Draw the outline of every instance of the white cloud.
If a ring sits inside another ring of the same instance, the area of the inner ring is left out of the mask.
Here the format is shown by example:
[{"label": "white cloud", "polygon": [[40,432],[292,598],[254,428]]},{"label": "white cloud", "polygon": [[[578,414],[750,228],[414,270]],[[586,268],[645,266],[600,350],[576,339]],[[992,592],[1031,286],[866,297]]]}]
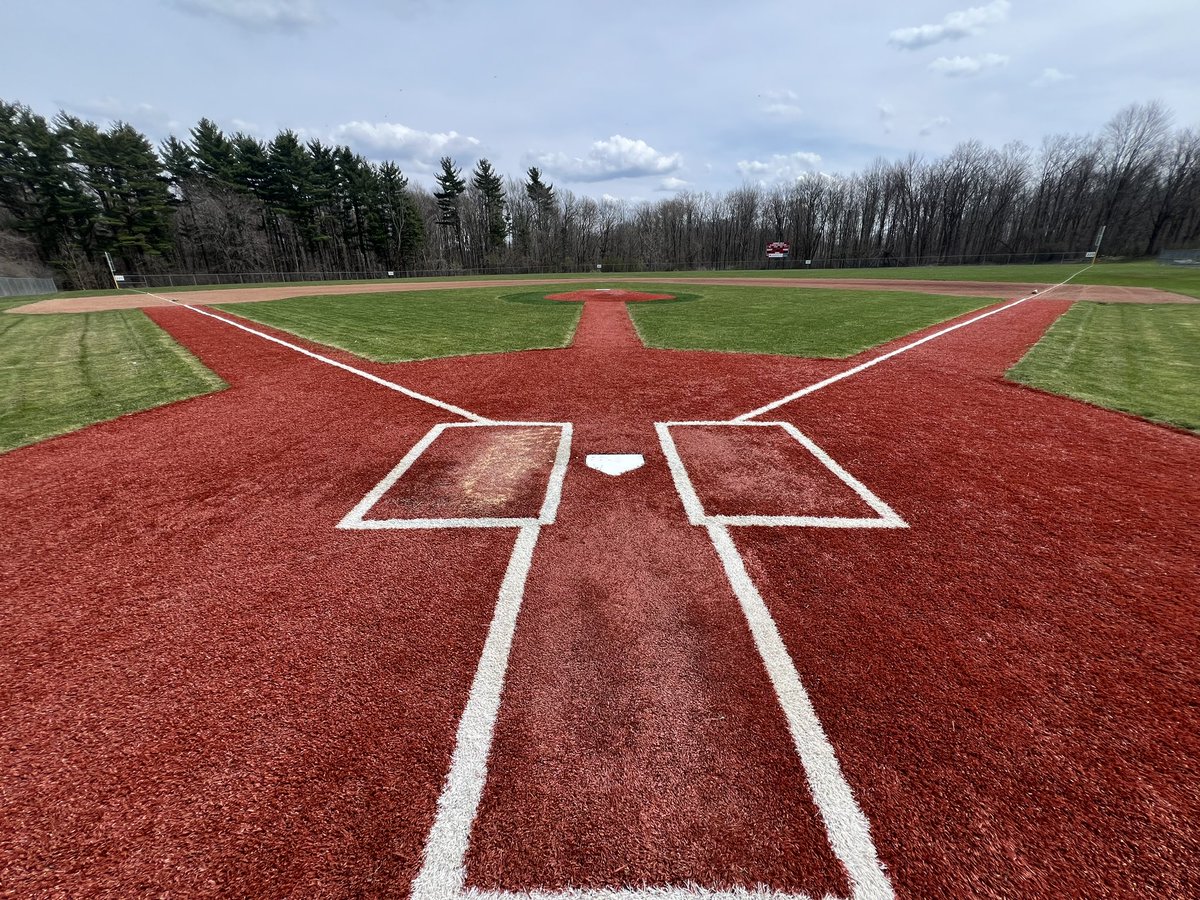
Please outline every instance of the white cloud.
[{"label": "white cloud", "polygon": [[417,130],[400,124],[353,121],[336,127],[332,135],[334,142],[347,144],[357,151],[376,159],[383,158],[431,164],[442,156],[460,154],[474,154],[481,146],[479,139],[454,132],[434,133]]},{"label": "white cloud", "polygon": [[885,133],[892,133],[894,122],[896,115],[894,107],[885,101],[881,101],[876,108]]},{"label": "white cloud", "polygon": [[1041,88],[1065,81],[1073,79],[1073,75],[1064,73],[1057,69],[1052,67],[1043,69],[1040,75],[1030,83],[1032,87]]},{"label": "white cloud", "polygon": [[940,24],[927,24],[895,30],[888,36],[888,43],[903,49],[914,50],[948,40],[956,40],[981,33],[986,27],[1000,22],[1006,19],[1011,6],[1008,0],[995,0],[987,5],[954,12],[947,15]]},{"label": "white cloud", "polygon": [[594,142],[586,158],[573,157],[560,152],[527,153],[528,159],[535,165],[560,178],[585,182],[668,174],[677,170],[683,164],[680,154],[662,154],[642,140],[614,135],[608,139]]},{"label": "white cloud", "polygon": [[169,132],[179,129],[179,124],[166,111],[147,103],[130,103],[110,97],[61,105],[82,116],[95,120],[120,121],[129,123],[152,137],[165,137]]},{"label": "white cloud", "polygon": [[174,0],[174,4],[181,10],[192,14],[222,19],[237,26],[254,31],[296,32],[319,25],[325,18],[315,0]]},{"label": "white cloud", "polygon": [[796,119],[802,117],[803,111],[798,102],[800,98],[797,93],[789,89],[784,90],[768,91],[758,95],[763,102],[760,109],[769,116],[786,119]]},{"label": "white cloud", "polygon": [[936,129],[945,127],[951,123],[951,119],[945,116],[938,116],[927,122],[919,129],[918,134],[921,136],[928,136]]},{"label": "white cloud", "polygon": [[691,186],[691,183],[683,179],[673,176],[669,176],[664,178],[656,190],[662,192],[673,192],[685,189]]},{"label": "white cloud", "polygon": [[774,154],[768,161],[739,161],[736,168],[743,178],[756,181],[762,184],[793,182],[816,172],[822,158],[816,153],[800,151],[789,155]]},{"label": "white cloud", "polygon": [[999,68],[1008,65],[1009,57],[1000,54],[988,53],[977,57],[964,56],[946,57],[940,57],[929,64],[929,69],[949,77],[970,77],[978,75],[988,70]]}]

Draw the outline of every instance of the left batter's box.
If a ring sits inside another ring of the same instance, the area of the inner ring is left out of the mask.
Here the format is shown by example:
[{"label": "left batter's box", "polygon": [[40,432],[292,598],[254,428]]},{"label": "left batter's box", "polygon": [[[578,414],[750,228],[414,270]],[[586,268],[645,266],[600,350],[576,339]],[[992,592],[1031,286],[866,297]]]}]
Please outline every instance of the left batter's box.
[{"label": "left batter's box", "polygon": [[468,422],[435,425],[337,525],[342,529],[411,529],[521,527],[554,523],[569,455],[572,430],[570,423],[524,422]]}]

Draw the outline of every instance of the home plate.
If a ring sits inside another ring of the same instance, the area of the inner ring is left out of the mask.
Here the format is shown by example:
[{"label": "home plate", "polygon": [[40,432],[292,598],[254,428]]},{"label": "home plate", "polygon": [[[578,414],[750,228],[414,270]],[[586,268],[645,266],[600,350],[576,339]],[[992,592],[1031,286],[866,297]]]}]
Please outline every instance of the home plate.
[{"label": "home plate", "polygon": [[644,457],[640,454],[589,454],[586,458],[585,462],[587,466],[611,476],[618,476],[641,467],[644,463]]}]

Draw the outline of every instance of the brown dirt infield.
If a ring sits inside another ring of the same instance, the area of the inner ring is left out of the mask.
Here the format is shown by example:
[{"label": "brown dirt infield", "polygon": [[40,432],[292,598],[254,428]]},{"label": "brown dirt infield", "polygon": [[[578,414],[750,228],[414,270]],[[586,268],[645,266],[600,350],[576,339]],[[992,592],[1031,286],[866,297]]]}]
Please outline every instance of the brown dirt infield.
[{"label": "brown dirt infield", "polygon": [[[562,278],[518,280],[499,280],[371,283],[367,284],[303,284],[279,287],[243,287],[198,291],[161,290],[151,294],[52,298],[9,309],[9,314],[86,312],[170,306],[165,298],[190,305],[202,305],[275,300],[303,296],[465,289],[481,287],[512,287],[515,291],[526,285],[561,284]],[[1050,288],[1048,284],[950,281],[887,281],[868,279],[839,279],[668,277],[641,276],[634,280],[672,284],[721,285],[860,290],[887,290],[1011,299]],[[1053,289],[1052,299],[1145,303],[1197,303],[1196,298],[1150,288],[1097,285],[1068,285]],[[580,292],[594,289],[581,287]],[[605,279],[611,283],[621,279]]]}]

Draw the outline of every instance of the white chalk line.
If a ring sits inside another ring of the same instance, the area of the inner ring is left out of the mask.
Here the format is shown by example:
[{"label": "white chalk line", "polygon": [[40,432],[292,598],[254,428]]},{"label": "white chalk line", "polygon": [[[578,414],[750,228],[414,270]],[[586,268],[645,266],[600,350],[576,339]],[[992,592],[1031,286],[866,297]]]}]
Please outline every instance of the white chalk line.
[{"label": "white chalk line", "polygon": [[[788,422],[744,422],[736,421],[695,421],[654,423],[664,455],[690,523],[695,526],[707,525],[859,528],[906,528],[907,524],[892,508],[840,465],[813,441]],[[711,515],[706,512],[683,462],[670,430],[685,427],[704,427],[779,428],[793,438],[862,499],[876,513],[877,517],[825,517],[819,516]]]},{"label": "white chalk line", "polygon": [[1067,284],[1090,266],[1085,266],[1062,281],[1040,292],[1036,292],[966,320],[947,327],[855,366],[735,418],[730,421],[737,422],[748,421],[847,378],[854,376],[885,361],[915,348],[944,335],[1015,307],[1035,297],[1042,297],[1051,291]]},{"label": "white chalk line", "polygon": [[[552,524],[555,520],[567,467],[573,430],[571,423],[490,421],[486,422],[444,423],[433,426],[408,452],[395,467],[364,496],[335,527],[348,530],[427,529],[446,528],[508,528]],[[491,517],[366,519],[366,514],[395,484],[444,431],[451,428],[514,428],[551,427],[560,429],[560,436],[542,504],[537,517]]]},{"label": "white chalk line", "polygon": [[492,420],[459,407],[418,392],[373,374],[309,350],[292,343],[194,305],[179,302],[171,298],[145,291],[136,292],[159,299],[174,305],[214,319],[241,330],[372,382],[388,389],[398,392],[418,401],[434,406],[471,421],[481,423],[488,423]]}]

